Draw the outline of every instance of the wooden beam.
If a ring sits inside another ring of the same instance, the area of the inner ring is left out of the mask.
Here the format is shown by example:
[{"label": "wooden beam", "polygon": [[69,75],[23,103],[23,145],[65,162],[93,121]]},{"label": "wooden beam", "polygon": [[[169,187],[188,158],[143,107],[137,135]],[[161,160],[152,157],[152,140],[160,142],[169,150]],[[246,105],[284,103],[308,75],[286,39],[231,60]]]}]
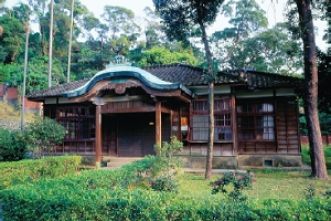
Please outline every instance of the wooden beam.
[{"label": "wooden beam", "polygon": [[161,103],[160,101],[157,101],[155,105],[155,144],[157,145],[161,145],[162,140],[162,136],[161,131],[162,133],[162,128],[161,121],[162,123],[161,116],[162,112],[161,111],[162,108]]},{"label": "wooden beam", "polygon": [[236,99],[235,95],[232,95],[231,98],[231,109],[232,129],[233,149],[233,154],[236,155],[238,154],[238,139],[237,122],[237,118],[236,103]]},{"label": "wooden beam", "polygon": [[102,130],[101,132],[102,124],[102,120],[101,107],[102,106],[98,105],[96,107],[96,117],[95,134],[96,137],[95,144],[96,163],[96,167],[98,167],[98,169],[101,165],[102,153],[102,135],[101,137]]}]

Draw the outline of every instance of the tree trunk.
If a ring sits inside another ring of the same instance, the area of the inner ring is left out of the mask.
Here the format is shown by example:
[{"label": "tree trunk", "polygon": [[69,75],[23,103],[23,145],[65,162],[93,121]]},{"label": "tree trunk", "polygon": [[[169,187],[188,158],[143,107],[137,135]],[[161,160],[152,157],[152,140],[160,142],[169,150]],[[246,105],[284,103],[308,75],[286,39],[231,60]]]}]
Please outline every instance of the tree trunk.
[{"label": "tree trunk", "polygon": [[53,48],[53,24],[54,6],[54,0],[51,0],[50,5],[50,24],[49,41],[49,53],[48,70],[48,87],[50,88],[52,85],[52,64]]},{"label": "tree trunk", "polygon": [[327,179],[328,177],[323,149],[323,145],[322,141],[319,121],[318,114],[318,72],[315,40],[311,9],[311,0],[296,0],[297,7],[299,16],[299,24],[304,47],[304,64],[305,86],[305,114],[307,122],[311,157],[312,176],[322,179]]},{"label": "tree trunk", "polygon": [[25,45],[25,49],[24,64],[23,81],[21,99],[21,116],[20,125],[22,132],[24,128],[25,105],[26,87],[26,82],[28,66],[28,57],[29,41],[30,29],[28,21],[25,25],[26,38]]},{"label": "tree trunk", "polygon": [[67,81],[69,84],[70,80],[71,64],[71,60],[72,44],[73,28],[74,16],[73,18],[74,10],[74,0],[71,0],[71,13],[70,30],[69,42],[68,51],[68,55],[67,72]]},{"label": "tree trunk", "polygon": [[208,146],[206,164],[205,175],[205,179],[210,179],[212,174],[212,162],[213,158],[214,136],[214,81],[213,66],[212,55],[209,44],[205,28],[203,22],[199,22],[199,25],[202,32],[202,42],[203,42],[206,55],[207,64],[208,64],[207,74],[210,82],[209,83],[209,94],[208,98],[209,106],[209,127]]}]

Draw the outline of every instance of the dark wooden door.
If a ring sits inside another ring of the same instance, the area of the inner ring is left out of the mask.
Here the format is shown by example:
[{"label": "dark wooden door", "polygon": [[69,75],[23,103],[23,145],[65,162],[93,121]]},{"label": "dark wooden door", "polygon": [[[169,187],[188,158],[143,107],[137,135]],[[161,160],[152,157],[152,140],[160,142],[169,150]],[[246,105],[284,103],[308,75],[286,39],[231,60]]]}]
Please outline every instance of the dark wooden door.
[{"label": "dark wooden door", "polygon": [[154,120],[154,113],[136,113],[134,114],[119,114],[116,116],[118,124],[118,156],[123,157],[141,157],[150,154],[154,154],[154,141],[155,137]]},{"label": "dark wooden door", "polygon": [[102,140],[103,151],[104,155],[117,156],[117,120],[115,116],[113,115],[104,115],[102,121],[102,132],[103,142]]}]

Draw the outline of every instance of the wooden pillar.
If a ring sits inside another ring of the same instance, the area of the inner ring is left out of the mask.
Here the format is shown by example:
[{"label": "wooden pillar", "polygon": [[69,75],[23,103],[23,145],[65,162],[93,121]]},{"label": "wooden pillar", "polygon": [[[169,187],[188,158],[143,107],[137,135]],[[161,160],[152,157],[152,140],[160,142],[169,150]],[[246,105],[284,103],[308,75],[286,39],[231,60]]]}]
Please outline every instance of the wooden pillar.
[{"label": "wooden pillar", "polygon": [[96,162],[96,166],[98,169],[101,165],[102,153],[102,135],[101,137],[102,130],[101,132],[102,124],[102,120],[101,107],[100,105],[96,105],[96,117],[95,134],[95,138],[96,136],[95,143]]},{"label": "wooden pillar", "polygon": [[232,133],[233,145],[233,154],[236,155],[238,154],[238,140],[237,123],[237,119],[236,104],[236,100],[235,95],[232,95],[231,98],[231,111],[232,125],[232,129],[233,135]]},{"label": "wooden pillar", "polygon": [[161,121],[162,123],[161,114],[161,102],[159,101],[157,101],[155,105],[156,105],[155,108],[155,144],[157,145],[161,145],[162,139],[162,128]]}]

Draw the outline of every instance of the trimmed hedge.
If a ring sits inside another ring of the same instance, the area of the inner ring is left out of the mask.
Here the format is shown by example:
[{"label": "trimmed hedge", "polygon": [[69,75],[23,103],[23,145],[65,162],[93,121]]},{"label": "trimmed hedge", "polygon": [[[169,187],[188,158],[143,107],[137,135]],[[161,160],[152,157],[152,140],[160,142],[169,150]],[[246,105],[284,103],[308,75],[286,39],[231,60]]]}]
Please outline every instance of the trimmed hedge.
[{"label": "trimmed hedge", "polygon": [[0,190],[18,184],[34,182],[42,178],[53,178],[58,177],[69,174],[72,174],[78,171],[78,168],[81,162],[81,156],[60,156],[58,157],[46,157],[42,159],[34,160],[24,160],[12,162],[4,162],[0,163]]},{"label": "trimmed hedge", "polygon": [[158,158],[151,157],[116,170],[84,171],[78,176],[41,180],[35,183],[23,185],[19,185],[0,191],[3,213],[5,220],[23,220],[27,221],[32,220],[131,220],[214,220],[264,220],[268,221],[297,220],[328,220],[331,215],[331,199],[319,198],[299,201],[285,200],[268,200],[262,203],[232,201],[221,197],[216,200],[197,200],[193,198],[181,198],[175,193],[154,191],[143,184],[147,174],[151,174]]}]

